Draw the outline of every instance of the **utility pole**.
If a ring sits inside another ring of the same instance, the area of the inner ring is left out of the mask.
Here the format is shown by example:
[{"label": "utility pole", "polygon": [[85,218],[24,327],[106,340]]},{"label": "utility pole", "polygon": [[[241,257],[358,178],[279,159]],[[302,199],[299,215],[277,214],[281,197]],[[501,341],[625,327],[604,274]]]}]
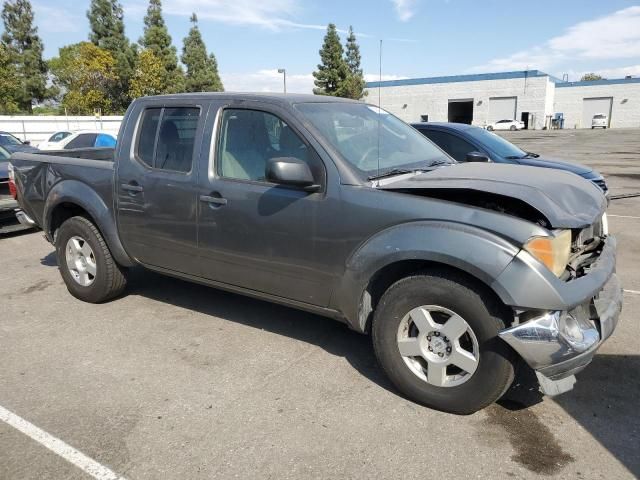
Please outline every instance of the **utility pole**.
[{"label": "utility pole", "polygon": [[277,69],[278,73],[283,74],[283,80],[284,94],[288,93],[287,92],[286,87],[286,69],[282,68]]}]

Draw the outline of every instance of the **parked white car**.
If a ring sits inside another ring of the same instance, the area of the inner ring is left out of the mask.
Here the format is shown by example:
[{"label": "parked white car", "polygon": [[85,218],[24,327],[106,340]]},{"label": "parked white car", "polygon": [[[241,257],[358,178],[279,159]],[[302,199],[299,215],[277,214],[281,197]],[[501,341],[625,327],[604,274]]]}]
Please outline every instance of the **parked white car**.
[{"label": "parked white car", "polygon": [[71,135],[72,135],[72,131],[58,131],[53,134],[45,141],[40,143],[37,148],[41,150],[50,150],[60,148],[59,143],[60,142]]},{"label": "parked white car", "polygon": [[46,142],[46,144],[38,147],[41,150],[54,150],[98,147],[115,147],[116,143],[116,136],[110,132],[102,131],[81,130],[74,132],[57,142]]},{"label": "parked white car", "polygon": [[504,119],[490,124],[485,128],[490,131],[497,130],[512,130],[512,131],[524,129],[525,125],[523,121],[512,120],[508,119]]},{"label": "parked white car", "polygon": [[597,114],[593,116],[591,128],[593,129],[597,128],[601,128],[606,129],[608,125],[608,116],[604,114]]}]

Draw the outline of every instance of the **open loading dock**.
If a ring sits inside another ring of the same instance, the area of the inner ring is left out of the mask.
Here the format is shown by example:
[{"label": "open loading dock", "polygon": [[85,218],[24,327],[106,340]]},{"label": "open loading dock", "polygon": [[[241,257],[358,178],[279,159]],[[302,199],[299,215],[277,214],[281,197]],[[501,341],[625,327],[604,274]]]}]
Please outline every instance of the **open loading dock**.
[{"label": "open loading dock", "polygon": [[469,99],[453,100],[451,98],[448,102],[448,121],[458,123],[472,124],[473,118],[473,99]]}]

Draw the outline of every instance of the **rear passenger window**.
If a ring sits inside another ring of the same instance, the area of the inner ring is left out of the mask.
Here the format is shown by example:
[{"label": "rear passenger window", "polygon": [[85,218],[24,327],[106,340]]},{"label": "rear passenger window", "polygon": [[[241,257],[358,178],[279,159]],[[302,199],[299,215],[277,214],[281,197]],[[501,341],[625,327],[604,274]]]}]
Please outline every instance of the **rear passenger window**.
[{"label": "rear passenger window", "polygon": [[159,169],[168,170],[186,173],[191,170],[200,109],[196,107],[167,107],[163,109],[157,108],[147,109],[143,112],[138,135],[137,156],[141,161],[150,166]]}]

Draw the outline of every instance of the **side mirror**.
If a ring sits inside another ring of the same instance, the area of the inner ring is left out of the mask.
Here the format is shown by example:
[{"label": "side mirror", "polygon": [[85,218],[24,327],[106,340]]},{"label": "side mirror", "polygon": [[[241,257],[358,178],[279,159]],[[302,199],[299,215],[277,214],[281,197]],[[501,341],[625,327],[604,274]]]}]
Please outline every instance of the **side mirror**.
[{"label": "side mirror", "polygon": [[26,140],[22,143],[26,145],[31,145],[31,141],[30,140]]},{"label": "side mirror", "polygon": [[488,162],[490,161],[488,156],[480,152],[474,151],[466,154],[466,162]]},{"label": "side mirror", "polygon": [[265,176],[267,180],[273,183],[284,185],[299,187],[309,191],[315,191],[319,190],[320,186],[315,184],[312,173],[307,163],[297,158],[291,157],[279,157],[268,160],[265,171]]}]

